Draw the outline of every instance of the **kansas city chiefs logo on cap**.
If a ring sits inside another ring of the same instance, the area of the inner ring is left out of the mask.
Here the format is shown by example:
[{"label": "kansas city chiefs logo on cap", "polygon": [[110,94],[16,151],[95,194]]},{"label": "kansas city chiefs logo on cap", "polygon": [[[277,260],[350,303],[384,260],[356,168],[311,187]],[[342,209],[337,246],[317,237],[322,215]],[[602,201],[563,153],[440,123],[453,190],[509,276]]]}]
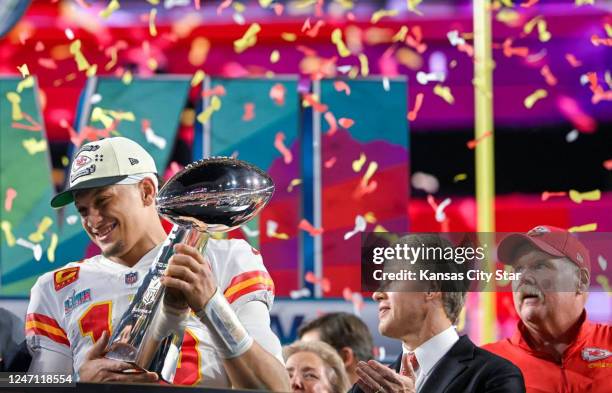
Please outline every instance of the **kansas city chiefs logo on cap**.
[{"label": "kansas city chiefs logo on cap", "polygon": [[584,360],[590,362],[605,359],[612,355],[611,351],[604,349],[592,347],[588,347],[582,349],[581,355]]},{"label": "kansas city chiefs logo on cap", "polygon": [[542,226],[538,226],[534,228],[527,233],[528,236],[538,236],[542,235],[546,233],[550,233],[551,232],[550,229],[547,228]]},{"label": "kansas city chiefs logo on cap", "polygon": [[89,156],[79,155],[81,156],[76,157],[73,164],[72,170],[73,172],[83,167],[93,161],[92,160]]}]

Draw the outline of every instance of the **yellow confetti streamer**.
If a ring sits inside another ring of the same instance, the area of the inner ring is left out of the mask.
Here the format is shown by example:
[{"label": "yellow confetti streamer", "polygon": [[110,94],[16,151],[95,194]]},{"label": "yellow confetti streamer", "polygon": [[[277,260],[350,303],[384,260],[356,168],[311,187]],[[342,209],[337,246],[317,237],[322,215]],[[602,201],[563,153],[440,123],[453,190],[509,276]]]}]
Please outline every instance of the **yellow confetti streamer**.
[{"label": "yellow confetti streamer", "polygon": [[509,25],[516,23],[519,19],[520,15],[517,11],[509,9],[501,9],[496,15],[496,20],[502,23]]},{"label": "yellow confetti streamer", "polygon": [[45,215],[41,221],[38,226],[37,230],[29,235],[28,238],[31,242],[36,243],[40,243],[44,238],[44,234],[51,226],[53,222],[53,221],[50,217],[46,216]]},{"label": "yellow confetti streamer", "polygon": [[211,102],[209,106],[201,113],[197,116],[197,119],[200,123],[205,124],[210,118],[214,112],[219,110],[221,107],[221,100],[216,96],[211,97]]},{"label": "yellow confetti streamer", "polygon": [[450,89],[450,87],[441,85],[442,84],[436,84],[433,91],[437,95],[447,102],[449,104],[454,104],[454,98]]},{"label": "yellow confetti streamer", "polygon": [[13,92],[8,92],[6,95],[7,100],[11,103],[12,109],[11,111],[12,115],[12,120],[14,121],[18,121],[23,119],[24,117],[20,106],[21,100],[21,98],[17,93]]},{"label": "yellow confetti streamer", "polygon": [[88,77],[92,77],[96,75],[97,71],[97,65],[93,64],[95,65],[90,66],[86,72],[86,74]]},{"label": "yellow confetti streamer", "polygon": [[364,215],[364,220],[365,218],[366,222],[372,224],[376,222],[378,220],[373,212],[368,212]]},{"label": "yellow confetti streamer", "polygon": [[278,62],[280,58],[280,54],[278,50],[273,50],[270,56],[270,62],[273,63],[273,64]]},{"label": "yellow confetti streamer", "polygon": [[384,10],[379,10],[373,13],[371,17],[371,24],[375,24],[383,18],[386,17],[392,17],[398,15],[399,11],[397,10],[386,10],[382,9]]},{"label": "yellow confetti streamer", "polygon": [[130,70],[126,70],[122,76],[121,79],[123,84],[128,85],[132,82],[133,78],[132,74]]},{"label": "yellow confetti streamer", "polygon": [[153,58],[149,58],[147,61],[147,66],[150,70],[154,71],[158,68],[158,64],[157,60]]},{"label": "yellow confetti streamer", "polygon": [[341,7],[347,10],[350,9],[352,9],[354,5],[352,0],[335,0],[336,3],[340,4]]},{"label": "yellow confetti streamer", "polygon": [[102,108],[98,107],[94,107],[91,114],[91,121],[94,122],[100,121],[103,124],[105,128],[110,128],[114,120],[111,116],[106,113]]},{"label": "yellow confetti streamer", "polygon": [[149,17],[149,32],[152,37],[156,37],[157,35],[157,31],[155,23],[155,21],[157,13],[157,9],[153,7],[150,12]]},{"label": "yellow confetti streamer", "polygon": [[355,173],[356,173],[360,172],[362,168],[366,161],[366,156],[364,153],[360,153],[360,155],[359,159],[353,161],[352,164],[352,168]]},{"label": "yellow confetti streamer", "polygon": [[271,237],[282,240],[286,240],[290,237],[285,233],[273,233],[271,236]]},{"label": "yellow confetti streamer", "polygon": [[393,42],[401,42],[405,41],[406,37],[407,34],[409,30],[407,26],[402,26],[398,32],[393,36],[392,41]]},{"label": "yellow confetti streamer", "polygon": [[61,162],[63,167],[67,167],[70,163],[70,161],[68,157],[66,156],[62,156],[61,158]]},{"label": "yellow confetti streamer", "polygon": [[17,68],[21,74],[22,78],[25,78],[30,75],[30,73],[27,64],[23,64],[23,65],[17,67]]},{"label": "yellow confetti streamer", "polygon": [[467,174],[465,173],[462,173],[458,174],[454,177],[453,182],[456,183],[460,181],[466,180],[467,178]]},{"label": "yellow confetti streamer", "polygon": [[415,13],[419,15],[422,15],[422,11],[421,13],[417,8],[417,6],[424,0],[407,0],[407,6],[408,10]]},{"label": "yellow confetti streamer", "polygon": [[106,19],[110,17],[112,13],[119,9],[120,5],[118,0],[111,0],[107,7],[104,10],[100,11],[99,16]]},{"label": "yellow confetti streamer", "polygon": [[377,162],[373,161],[369,164],[367,171],[361,181],[361,185],[365,188],[376,171],[378,167],[378,166]]},{"label": "yellow confetti streamer", "polygon": [[388,232],[388,230],[381,225],[379,224],[374,228],[374,232]]},{"label": "yellow confetti streamer", "polygon": [[69,51],[73,55],[75,60],[77,64],[78,71],[84,71],[90,68],[90,65],[81,51],[81,40],[77,39],[70,44]]},{"label": "yellow confetti streamer", "polygon": [[22,144],[28,153],[28,154],[32,155],[46,151],[47,147],[47,145],[46,140],[39,140],[39,141],[34,138],[30,138],[22,141]]},{"label": "yellow confetti streamer", "polygon": [[610,24],[606,23],[605,25],[605,29],[608,36],[608,37],[612,37],[612,24]]},{"label": "yellow confetti streamer", "polygon": [[286,41],[289,42],[293,42],[297,40],[297,35],[293,33],[284,32],[282,33],[281,34],[281,38]]},{"label": "yellow confetti streamer", "polygon": [[318,0],[300,0],[295,4],[295,8],[301,9],[310,7],[310,6],[314,5],[317,1]]},{"label": "yellow confetti streamer", "polygon": [[159,0],[147,0],[150,4],[155,5],[159,5]]},{"label": "yellow confetti streamer", "polygon": [[514,5],[512,1],[513,0],[501,0],[502,4],[507,7],[514,7]]},{"label": "yellow confetti streamer", "polygon": [[351,67],[350,71],[348,72],[348,76],[350,79],[354,79],[358,76],[359,72],[359,68],[355,67]]},{"label": "yellow confetti streamer", "polygon": [[238,13],[242,13],[244,12],[246,8],[245,5],[239,2],[233,2],[232,5],[233,9]]},{"label": "yellow confetti streamer", "polygon": [[607,292],[609,296],[612,296],[612,289],[610,288],[610,284],[608,278],[601,274],[596,276],[596,282],[599,283],[603,290]]},{"label": "yellow confetti streamer", "polygon": [[576,6],[589,5],[593,5],[595,4],[595,0],[575,0],[575,4]]},{"label": "yellow confetti streamer", "polygon": [[365,77],[369,75],[369,65],[367,56],[365,54],[361,53],[362,54],[359,54],[358,58],[360,62],[361,74],[364,78]]},{"label": "yellow confetti streamer", "polygon": [[542,20],[542,16],[540,15],[535,17],[526,23],[525,24],[523,28],[523,32],[526,34],[530,34],[538,23],[538,22]]},{"label": "yellow confetti streamer", "polygon": [[12,232],[12,224],[8,221],[4,220],[0,223],[0,227],[3,233],[4,233],[4,237],[9,247],[13,247],[15,245],[16,241],[14,236]]},{"label": "yellow confetti streamer", "polygon": [[568,229],[568,232],[572,233],[579,232],[587,232],[596,231],[597,227],[597,223],[589,223],[591,224],[587,224],[579,226],[575,226]]},{"label": "yellow confetti streamer", "polygon": [[257,42],[257,33],[261,30],[261,26],[257,23],[252,23],[249,27],[245,33],[242,38],[234,41],[234,49],[236,53],[241,53],[250,47],[254,46]]},{"label": "yellow confetti streamer", "polygon": [[191,82],[191,86],[194,87],[200,84],[204,79],[206,75],[204,71],[202,70],[197,70],[192,78]]},{"label": "yellow confetti streamer", "polygon": [[533,93],[525,98],[524,102],[524,106],[528,109],[530,109],[534,106],[537,101],[548,96],[548,94],[546,90],[542,89],[538,89]]},{"label": "yellow confetti streamer", "polygon": [[26,88],[32,88],[34,85],[34,78],[31,76],[29,76],[19,82],[16,89],[18,93],[20,93]]},{"label": "yellow confetti streamer", "polygon": [[292,192],[294,187],[298,186],[298,185],[302,184],[302,180],[298,178],[294,179],[292,179],[287,189],[288,192]]},{"label": "yellow confetti streamer", "polygon": [[259,0],[259,5],[263,8],[268,8],[272,2],[272,0]]},{"label": "yellow confetti streamer", "polygon": [[350,54],[350,52],[343,40],[342,35],[342,30],[339,28],[335,28],[337,29],[334,29],[331,35],[331,40],[336,46],[338,52],[341,57],[348,57]]},{"label": "yellow confetti streamer", "polygon": [[110,110],[106,110],[105,113],[106,113],[114,118],[114,119],[124,121],[135,121],[135,116],[133,112],[125,112]]},{"label": "yellow confetti streamer", "polygon": [[598,189],[592,191],[581,193],[575,190],[569,190],[569,196],[572,201],[578,204],[582,203],[584,201],[597,201],[601,199],[601,191]]},{"label": "yellow confetti streamer", "polygon": [[551,38],[551,34],[547,29],[547,24],[545,20],[542,20],[538,22],[538,37],[541,42],[546,42],[550,40]]}]

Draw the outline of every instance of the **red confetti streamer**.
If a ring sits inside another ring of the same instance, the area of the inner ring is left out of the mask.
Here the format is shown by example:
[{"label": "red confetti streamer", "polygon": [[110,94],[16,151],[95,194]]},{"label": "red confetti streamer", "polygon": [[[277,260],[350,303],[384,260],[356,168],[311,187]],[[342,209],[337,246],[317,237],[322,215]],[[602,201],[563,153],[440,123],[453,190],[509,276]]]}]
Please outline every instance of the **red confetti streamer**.
[{"label": "red confetti streamer", "polygon": [[317,54],[318,53],[314,50],[310,48],[303,45],[298,45],[295,49],[301,52],[306,56],[316,56]]},{"label": "red confetti streamer", "polygon": [[315,111],[322,113],[326,112],[328,109],[327,105],[322,104],[311,94],[305,94],[304,99],[307,103],[311,105]]},{"label": "red confetti streamer", "polygon": [[410,31],[409,35],[406,36],[405,43],[409,46],[415,49],[420,54],[424,53],[427,48],[426,44],[422,43],[422,39],[423,37],[421,28],[418,25],[413,27]]},{"label": "red confetti streamer", "polygon": [[222,11],[227,8],[231,5],[233,0],[225,0],[217,7],[216,11],[217,15],[221,15]]},{"label": "red confetti streamer", "polygon": [[338,121],[341,127],[347,129],[354,125],[354,120],[347,118],[340,118]]},{"label": "red confetti streamer", "polygon": [[6,191],[5,195],[5,199],[4,206],[5,211],[9,212],[12,210],[13,202],[17,195],[17,191],[14,189],[9,187]]},{"label": "red confetti streamer", "polygon": [[603,45],[606,46],[612,46],[612,38],[600,38],[598,35],[594,34],[591,38],[591,43],[595,46]]},{"label": "red confetti streamer", "polygon": [[560,95],[557,99],[557,108],[565,117],[569,119],[577,130],[584,133],[591,133],[595,131],[597,124],[595,120],[581,109],[577,101],[571,97]]},{"label": "red confetti streamer", "polygon": [[473,140],[471,140],[467,142],[467,146],[469,149],[473,149],[486,138],[491,136],[492,134],[491,130],[486,132],[478,138]]},{"label": "red confetti streamer", "polygon": [[544,65],[541,70],[541,74],[545,79],[546,83],[550,86],[554,86],[558,83],[557,79],[552,73],[548,65]]},{"label": "red confetti streamer", "polygon": [[310,37],[313,38],[317,36],[321,27],[326,23],[322,20],[319,20],[315,25],[315,26],[307,30],[305,34]]},{"label": "red confetti streamer", "polygon": [[612,159],[610,159],[603,162],[603,164],[604,168],[608,170],[611,170],[612,172]]},{"label": "red confetti streamer", "polygon": [[305,276],[305,281],[311,284],[317,285],[317,284],[321,285],[323,292],[329,292],[331,287],[330,280],[324,277],[322,278],[317,277],[313,272],[307,272]]},{"label": "red confetti streamer", "polygon": [[343,91],[348,96],[350,96],[351,92],[350,88],[346,82],[342,81],[335,81],[334,83],[334,87],[337,92],[341,92]]},{"label": "red confetti streamer", "polygon": [[255,104],[253,103],[245,103],[244,106],[244,113],[242,119],[244,121],[251,121],[255,116],[255,111],[254,113],[255,108]]},{"label": "red confetti streamer", "polygon": [[284,160],[284,164],[288,164],[292,162],[292,154],[290,150],[284,145],[284,142],[285,136],[283,132],[278,132],[275,137],[274,146],[282,155]]},{"label": "red confetti streamer", "polygon": [[[335,164],[337,160],[338,159],[334,156],[324,162],[324,166],[327,170],[328,169],[332,168]],[[612,161],[611,159],[610,161]]]},{"label": "red confetti streamer", "polygon": [[317,236],[323,233],[325,229],[321,228],[314,228],[306,219],[302,219],[299,224],[298,228],[307,232],[312,236]]},{"label": "red confetti streamer", "polygon": [[354,199],[359,199],[368,194],[370,194],[374,192],[377,188],[378,184],[376,180],[372,180],[369,184],[365,185],[362,182],[357,186],[352,195]]},{"label": "red confetti streamer", "polygon": [[532,7],[533,5],[537,4],[539,0],[527,0],[529,1],[520,4],[521,7],[526,8]]},{"label": "red confetti streamer", "polygon": [[207,98],[213,96],[223,96],[227,93],[225,89],[222,85],[218,85],[211,89],[203,90],[202,95],[203,98]]},{"label": "red confetti streamer", "polygon": [[335,117],[332,112],[326,112],[324,116],[324,117],[330,127],[326,134],[329,136],[331,136],[335,134],[337,130],[337,123]]},{"label": "red confetti streamer", "polygon": [[503,50],[503,54],[507,57],[512,57],[513,55],[521,57],[525,57],[529,55],[529,49],[526,47],[512,47],[512,42],[514,41],[510,38],[507,38],[502,45]]},{"label": "red confetti streamer", "polygon": [[277,16],[281,16],[283,14],[284,10],[284,5],[279,3],[274,3],[273,6],[274,11]]},{"label": "red confetti streamer", "polygon": [[38,64],[43,67],[49,69],[57,69],[57,65],[55,61],[51,58],[39,58],[38,60]]},{"label": "red confetti streamer", "polygon": [[285,101],[285,96],[286,90],[283,84],[279,83],[277,83],[270,89],[269,96],[277,105],[282,106],[284,105]]},{"label": "red confetti streamer", "polygon": [[12,123],[12,127],[17,129],[21,129],[35,132],[42,131],[42,125],[33,119],[30,115],[25,112],[22,112],[24,119],[31,124],[26,124],[15,122]]},{"label": "red confetti streamer", "polygon": [[541,200],[543,201],[547,201],[549,198],[554,197],[559,197],[567,195],[567,193],[565,192],[552,192],[544,191],[541,196]]},{"label": "red confetti streamer", "polygon": [[565,56],[566,59],[571,66],[575,68],[580,67],[582,64],[582,62],[577,59],[573,54],[568,53]]},{"label": "red confetti streamer", "polygon": [[414,107],[408,114],[408,120],[412,121],[416,120],[417,116],[418,113],[422,105],[424,97],[424,93],[418,93],[415,99],[415,102]]}]

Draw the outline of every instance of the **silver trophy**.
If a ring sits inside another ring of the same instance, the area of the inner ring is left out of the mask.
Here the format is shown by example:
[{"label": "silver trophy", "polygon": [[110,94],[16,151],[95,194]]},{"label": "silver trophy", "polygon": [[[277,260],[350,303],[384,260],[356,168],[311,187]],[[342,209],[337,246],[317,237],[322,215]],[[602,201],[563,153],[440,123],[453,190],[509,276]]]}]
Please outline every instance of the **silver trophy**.
[{"label": "silver trophy", "polygon": [[130,363],[137,369],[154,371],[167,382],[173,381],[182,340],[175,331],[164,337],[156,337],[163,311],[161,305],[169,303],[187,308],[186,302],[171,295],[160,282],[160,278],[165,272],[175,244],[184,243],[197,248],[203,255],[210,233],[226,232],[237,228],[255,217],[268,202],[274,191],[273,180],[263,171],[247,162],[225,157],[213,157],[192,163],[175,175],[160,189],[157,199],[158,213],[175,224],[159,251],[156,258],[130,306],[121,319],[110,340],[106,357]]}]

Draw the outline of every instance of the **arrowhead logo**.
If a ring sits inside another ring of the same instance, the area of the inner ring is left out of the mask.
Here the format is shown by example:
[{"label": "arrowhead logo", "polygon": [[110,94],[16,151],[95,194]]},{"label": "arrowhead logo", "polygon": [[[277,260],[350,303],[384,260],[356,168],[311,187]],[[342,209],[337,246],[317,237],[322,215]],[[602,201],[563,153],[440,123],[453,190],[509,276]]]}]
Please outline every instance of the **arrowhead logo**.
[{"label": "arrowhead logo", "polygon": [[129,158],[129,162],[130,160],[131,165],[135,165],[139,163],[139,160],[138,160],[134,158]]}]

